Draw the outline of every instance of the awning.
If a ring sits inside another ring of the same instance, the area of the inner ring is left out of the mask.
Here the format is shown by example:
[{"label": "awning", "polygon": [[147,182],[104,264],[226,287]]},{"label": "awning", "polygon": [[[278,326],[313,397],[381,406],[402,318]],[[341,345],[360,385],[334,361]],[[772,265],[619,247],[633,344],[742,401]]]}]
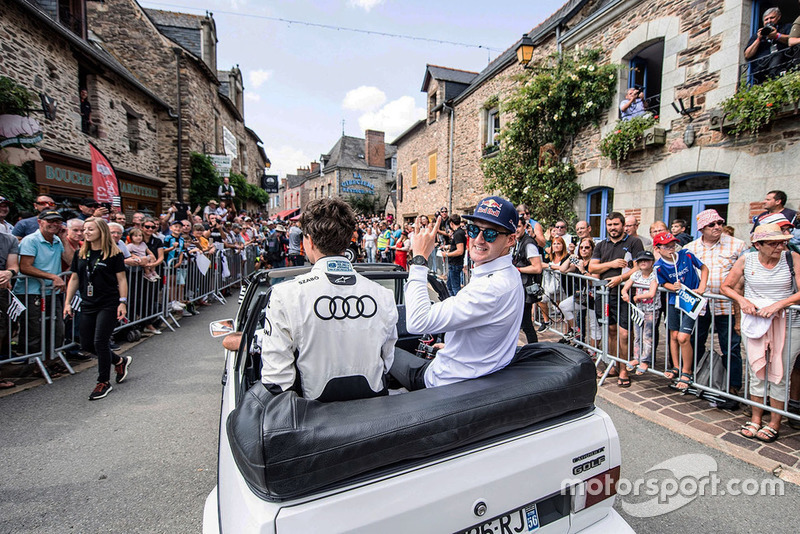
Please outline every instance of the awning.
[{"label": "awning", "polygon": [[275,218],[284,220],[288,218],[289,216],[293,215],[301,209],[299,208],[292,208],[294,209],[285,210],[280,212],[275,215]]}]

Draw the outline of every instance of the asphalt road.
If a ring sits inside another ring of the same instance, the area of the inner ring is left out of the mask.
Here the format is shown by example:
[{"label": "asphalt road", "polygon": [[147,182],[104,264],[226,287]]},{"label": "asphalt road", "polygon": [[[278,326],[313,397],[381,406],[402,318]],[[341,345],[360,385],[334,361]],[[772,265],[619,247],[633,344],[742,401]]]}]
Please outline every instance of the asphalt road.
[{"label": "asphalt road", "polygon": [[[0,400],[0,449],[3,458],[0,471],[0,533],[121,533],[200,532],[204,499],[215,483],[221,372],[223,368],[221,342],[208,336],[208,322],[234,315],[235,298],[226,306],[214,305],[199,316],[186,318],[177,333],[156,336],[125,353],[134,357],[129,378],[102,400],[90,403],[87,398],[96,381],[95,368]],[[636,480],[642,480],[639,495],[618,496],[616,507],[637,532],[673,534],[682,531],[735,533],[795,531],[800,521],[800,488],[784,482],[782,495],[718,495],[733,478],[748,479],[745,491],[776,478],[754,467],[662,428],[598,399],[598,404],[612,416],[621,438],[623,457],[622,475],[632,493]],[[645,480],[652,479],[664,495],[674,492],[668,479],[691,485],[704,475],[720,477],[717,495],[696,496],[697,492],[685,491],[685,498],[672,496],[655,503],[645,493]],[[665,461],[672,470],[650,470]]]},{"label": "asphalt road", "polygon": [[[597,404],[611,416],[620,436],[623,460],[621,476],[627,482],[619,487],[629,493],[624,496],[618,495],[615,507],[636,532],[673,534],[677,532],[738,533],[797,532],[800,521],[800,487],[781,481],[765,471],[642,419],[599,398]],[[645,494],[647,480],[652,480],[665,498],[662,503],[642,504],[658,497]],[[712,488],[711,479],[716,476],[720,480],[715,492]],[[734,491],[741,490],[742,495],[730,495],[728,483]],[[705,496],[692,489],[705,487]],[[637,480],[645,481],[639,485],[638,496],[635,491]],[[769,495],[772,484],[776,484],[773,496]],[[667,469],[652,469],[661,464]],[[734,479],[740,479],[742,483],[733,483]],[[782,483],[783,495],[778,494]],[[701,480],[709,481],[704,487]]]},{"label": "asphalt road", "polygon": [[203,309],[201,315],[184,319],[178,332],[155,336],[125,353],[133,358],[128,380],[118,386],[112,381],[113,389],[107,398],[91,402],[87,399],[96,382],[96,368],[0,400],[0,450],[3,458],[0,471],[0,533],[122,533],[201,532],[203,502],[215,484],[220,398],[223,365],[221,340],[209,337],[209,321],[233,316],[237,305],[235,295],[224,307],[218,304]]}]

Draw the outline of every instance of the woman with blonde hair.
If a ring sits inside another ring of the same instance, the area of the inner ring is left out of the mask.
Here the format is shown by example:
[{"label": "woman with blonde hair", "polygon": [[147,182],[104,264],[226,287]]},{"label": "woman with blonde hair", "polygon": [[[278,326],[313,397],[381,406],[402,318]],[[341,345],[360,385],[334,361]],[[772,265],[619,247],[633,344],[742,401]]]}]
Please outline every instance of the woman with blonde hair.
[{"label": "woman with blonde hair", "polygon": [[68,284],[64,312],[65,316],[73,314],[72,301],[80,288],[80,335],[81,347],[84,351],[96,354],[98,358],[98,383],[90,395],[89,400],[103,399],[112,389],[110,382],[110,369],[113,359],[116,373],[116,383],[122,383],[127,376],[132,358],[120,356],[110,351],[110,339],[117,322],[126,316],[128,287],[122,253],[113,241],[107,223],[101,218],[91,217],[84,222],[84,242],[79,252],[75,255],[70,269],[72,273]]}]

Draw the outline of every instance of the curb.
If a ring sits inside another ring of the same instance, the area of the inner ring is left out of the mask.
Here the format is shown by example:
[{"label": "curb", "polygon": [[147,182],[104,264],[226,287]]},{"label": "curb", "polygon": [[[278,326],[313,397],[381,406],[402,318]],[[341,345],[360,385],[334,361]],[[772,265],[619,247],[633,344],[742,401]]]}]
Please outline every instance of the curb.
[{"label": "curb", "polygon": [[780,463],[758,455],[749,450],[727,442],[715,436],[711,436],[647,408],[642,407],[622,397],[618,394],[601,387],[597,389],[599,397],[637,416],[659,425],[669,430],[707,446],[718,450],[770,473],[784,481],[800,486],[800,470],[786,466]]}]

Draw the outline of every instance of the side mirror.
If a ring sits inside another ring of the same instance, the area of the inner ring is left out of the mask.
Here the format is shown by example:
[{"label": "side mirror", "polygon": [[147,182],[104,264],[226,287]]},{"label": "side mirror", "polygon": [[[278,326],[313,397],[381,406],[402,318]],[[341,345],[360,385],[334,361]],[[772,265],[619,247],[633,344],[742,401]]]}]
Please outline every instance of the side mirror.
[{"label": "side mirror", "polygon": [[233,319],[223,319],[225,320],[215,321],[210,323],[209,328],[211,336],[215,338],[220,337],[226,336],[234,331],[234,324]]}]

